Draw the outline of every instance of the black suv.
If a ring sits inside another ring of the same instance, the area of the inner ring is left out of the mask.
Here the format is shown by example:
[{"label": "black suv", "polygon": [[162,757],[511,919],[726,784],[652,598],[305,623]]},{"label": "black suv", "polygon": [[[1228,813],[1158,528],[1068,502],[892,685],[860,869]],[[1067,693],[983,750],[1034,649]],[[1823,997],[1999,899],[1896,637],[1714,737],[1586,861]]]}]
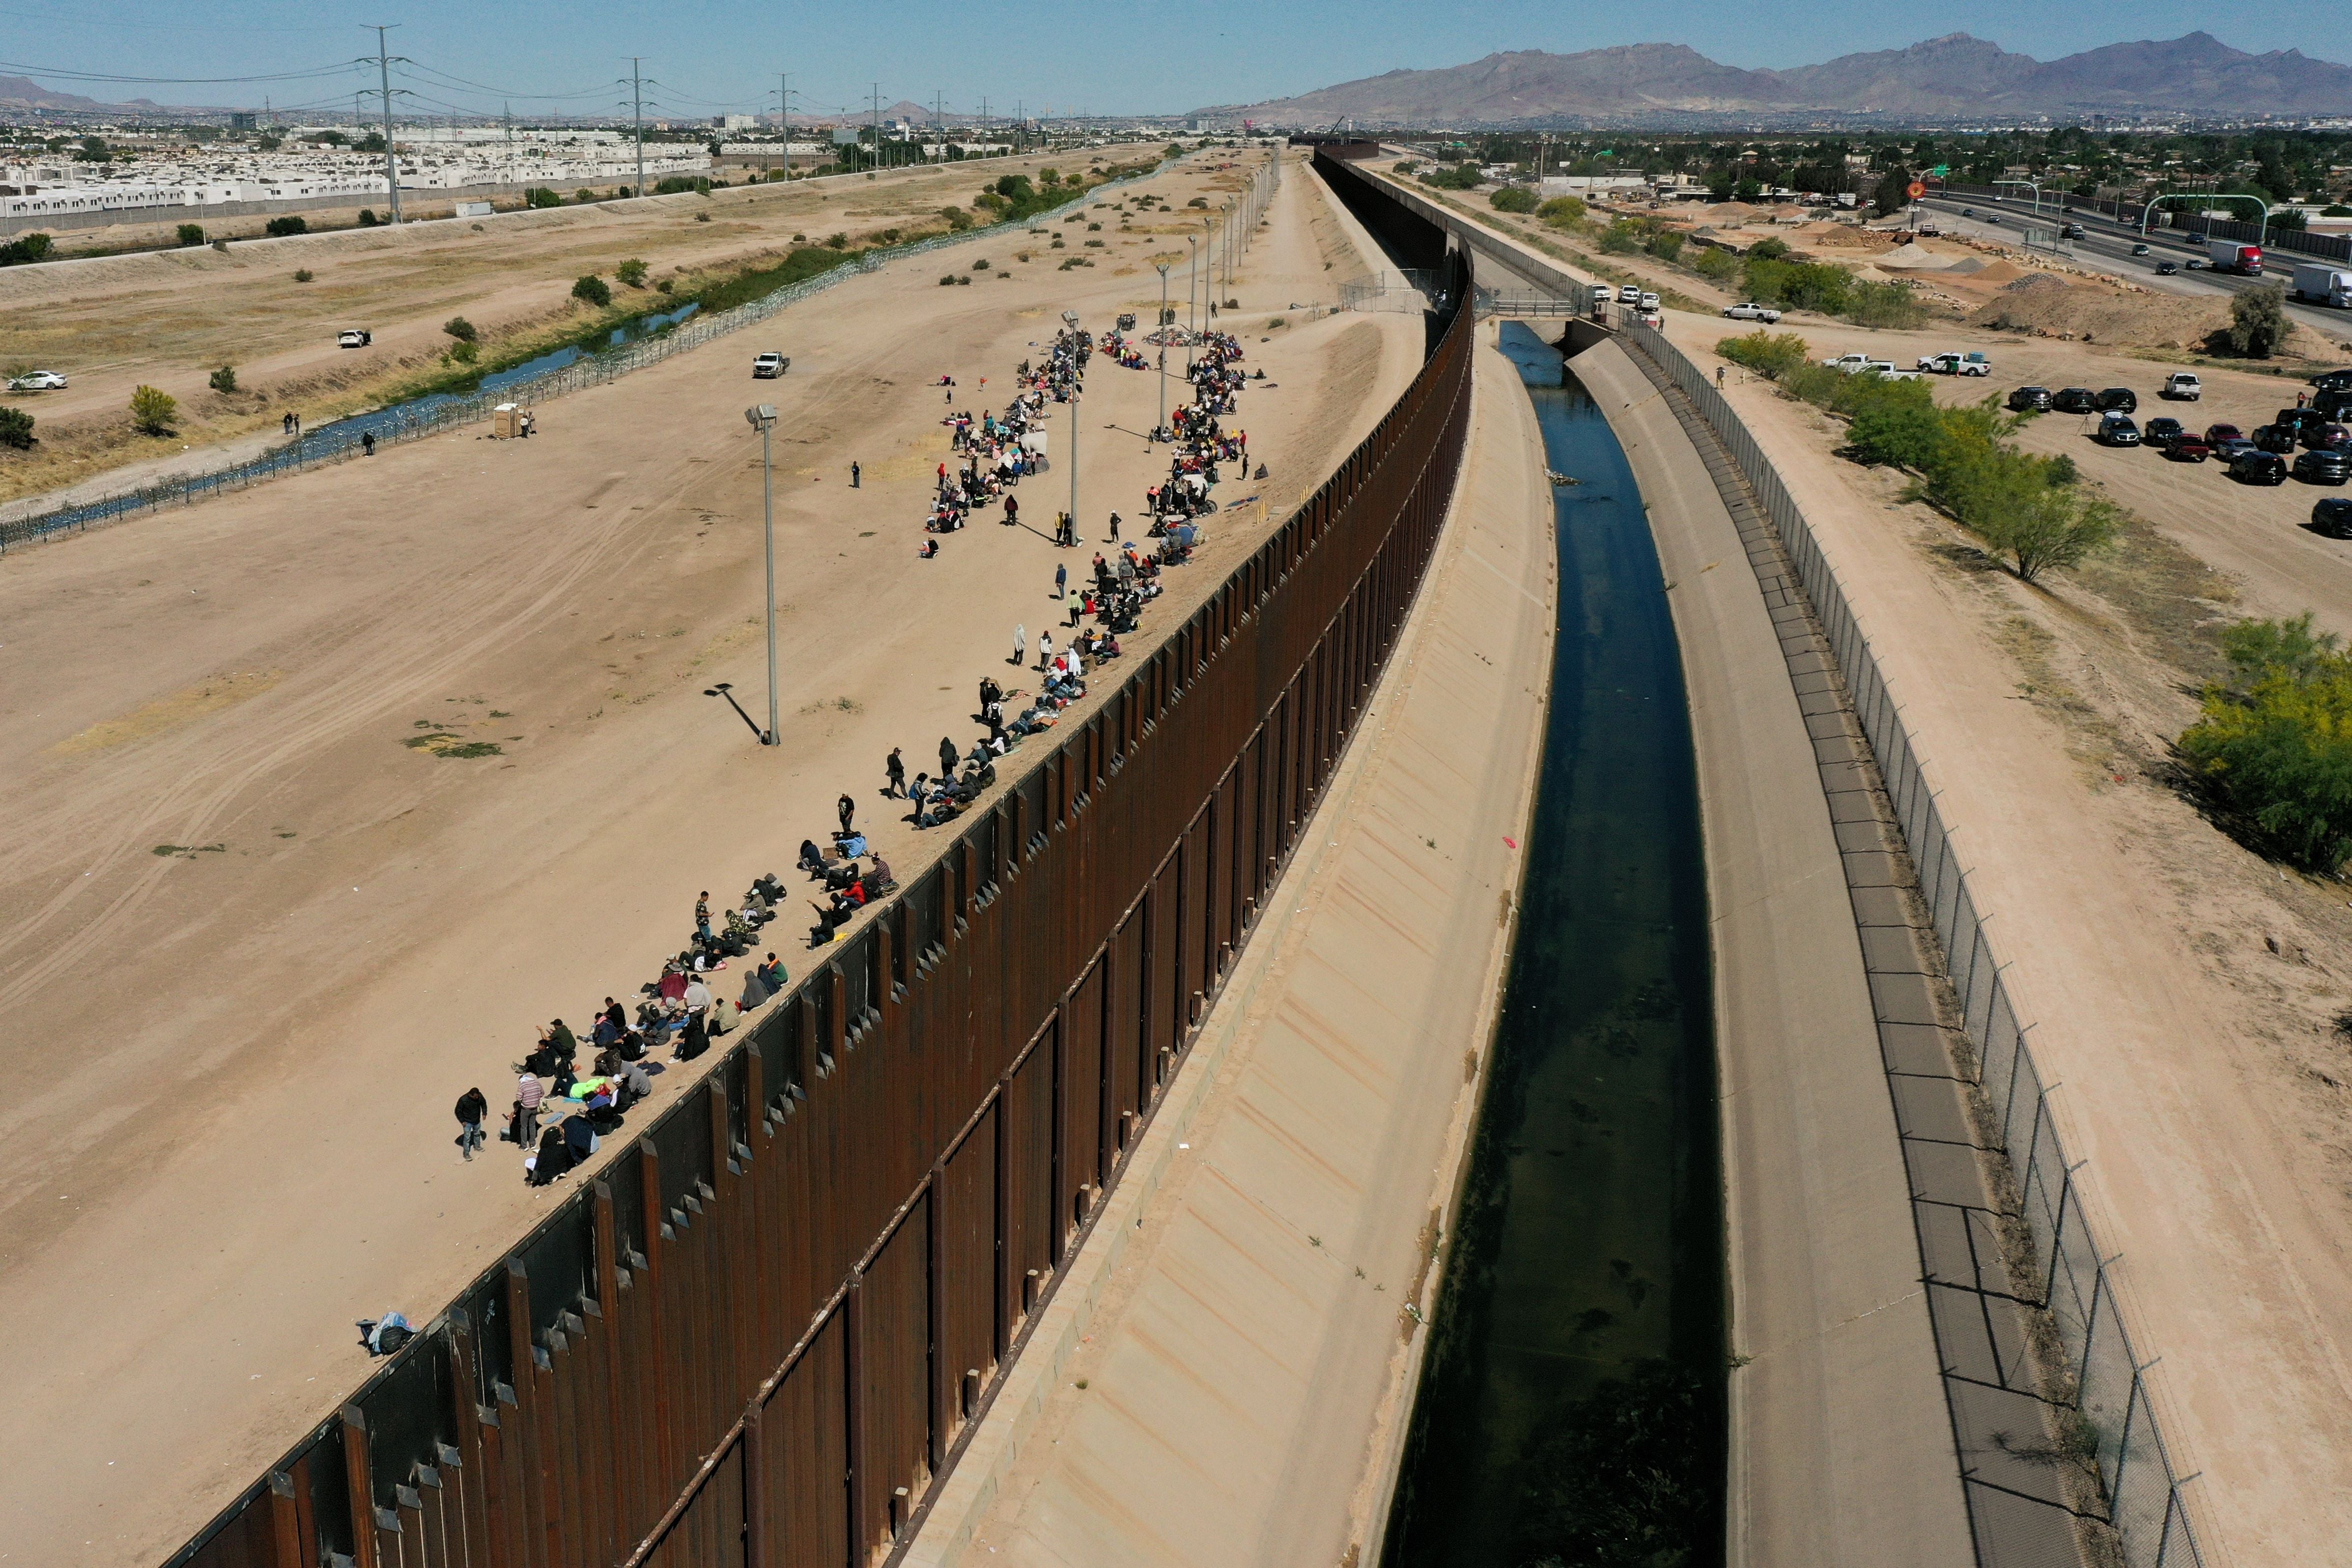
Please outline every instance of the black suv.
[{"label": "black suv", "polygon": [[2102,412],[2135,413],[2137,409],[2137,395],[2127,388],[2108,388],[2098,393],[2095,400],[2095,408]]},{"label": "black suv", "polygon": [[2251,439],[2261,451],[2286,456],[2294,453],[2297,445],[2295,429],[2286,425],[2272,424],[2256,427],[2251,434]]},{"label": "black suv", "polygon": [[2184,428],[2178,419],[2162,416],[2151,417],[2143,427],[2144,443],[2153,447],[2166,447],[2184,434]]},{"label": "black suv", "polygon": [[2287,478],[2288,467],[2284,458],[2275,453],[2256,449],[2241,451],[2230,464],[2230,476],[2242,484],[2283,485]]},{"label": "black suv", "polygon": [[2352,498],[2323,498],[2315,502],[2311,515],[2311,525],[2315,531],[2333,538],[2352,538]]},{"label": "black suv", "polygon": [[2053,405],[2053,395],[2048,388],[2038,386],[2021,386],[2012,391],[2006,401],[2006,407],[2011,412],[2036,411],[2050,411]]},{"label": "black suv", "polygon": [[2294,459],[2292,468],[2293,477],[2301,482],[2326,485],[2343,485],[2352,479],[2352,455],[2339,449],[2318,448],[2305,451]]},{"label": "black suv", "polygon": [[2308,378],[2309,384],[2324,392],[2352,392],[2352,368],[2329,371]]},{"label": "black suv", "polygon": [[2071,387],[2063,389],[2054,395],[2051,406],[2057,412],[2074,414],[2085,414],[2096,411],[2096,397],[2088,388]]}]

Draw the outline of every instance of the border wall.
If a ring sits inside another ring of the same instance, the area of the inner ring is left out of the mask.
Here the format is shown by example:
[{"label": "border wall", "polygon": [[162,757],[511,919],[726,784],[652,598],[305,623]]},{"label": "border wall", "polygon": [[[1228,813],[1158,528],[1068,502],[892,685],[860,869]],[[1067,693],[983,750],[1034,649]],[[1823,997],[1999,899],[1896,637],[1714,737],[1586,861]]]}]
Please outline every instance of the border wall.
[{"label": "border wall", "polygon": [[[750,1026],[703,1081],[680,1097],[169,1561],[176,1568],[578,1568],[583,1564],[866,1565],[899,1543],[992,1394],[1159,1100],[1347,743],[1414,599],[1454,490],[1468,429],[1473,315],[1458,307],[1439,319],[1428,359],[1404,395],[1321,488],[1148,658],[950,842],[943,856]],[[1448,257],[1446,297],[1467,300],[1470,262]]]}]

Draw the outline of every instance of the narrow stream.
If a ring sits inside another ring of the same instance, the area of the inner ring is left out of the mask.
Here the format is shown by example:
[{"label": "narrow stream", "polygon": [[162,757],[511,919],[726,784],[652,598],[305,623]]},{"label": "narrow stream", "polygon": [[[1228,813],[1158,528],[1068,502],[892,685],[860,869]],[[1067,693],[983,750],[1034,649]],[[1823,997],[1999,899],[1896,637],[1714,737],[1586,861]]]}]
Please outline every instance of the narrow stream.
[{"label": "narrow stream", "polygon": [[1555,489],[1560,590],[1552,698],[1517,940],[1492,1068],[1388,1535],[1388,1568],[1701,1567],[1722,1561],[1725,1309],[1709,969],[1698,802],[1676,639],[1638,488],[1612,431],[1555,350],[1525,325],[1506,323],[1502,338],[1538,415],[1549,467],[1582,482]]}]

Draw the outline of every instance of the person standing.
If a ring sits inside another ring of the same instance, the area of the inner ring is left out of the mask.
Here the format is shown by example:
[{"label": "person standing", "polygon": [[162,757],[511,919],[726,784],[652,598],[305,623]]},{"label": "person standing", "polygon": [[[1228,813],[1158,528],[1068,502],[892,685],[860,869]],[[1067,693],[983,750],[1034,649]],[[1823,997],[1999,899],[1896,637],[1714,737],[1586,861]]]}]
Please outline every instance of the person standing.
[{"label": "person standing", "polygon": [[363,432],[362,442],[364,456],[372,458],[375,447],[375,438],[373,432]]},{"label": "person standing", "polygon": [[1042,671],[1045,669],[1050,663],[1053,656],[1053,647],[1049,630],[1042,630],[1038,640],[1039,655],[1037,668]]},{"label": "person standing", "polygon": [[1067,572],[1066,564],[1057,564],[1055,578],[1055,595],[1058,601],[1066,595],[1067,578]]},{"label": "person standing", "polygon": [[695,926],[698,936],[707,941],[712,934],[710,922],[708,889],[698,895],[694,912]]},{"label": "person standing", "polygon": [[1080,593],[1076,589],[1072,589],[1066,594],[1066,605],[1068,615],[1068,625],[1072,627],[1077,627],[1081,623],[1083,609],[1083,601]]},{"label": "person standing", "polygon": [[952,778],[959,757],[958,750],[950,738],[943,736],[938,747],[942,777]]},{"label": "person standing", "polygon": [[1108,541],[1117,543],[1120,539],[1121,518],[1119,514],[1114,511],[1109,514],[1108,530]]},{"label": "person standing", "polygon": [[861,488],[862,477],[861,466],[856,461],[852,461],[851,468],[852,486],[853,489]]},{"label": "person standing", "polygon": [[482,1147],[485,1137],[482,1125],[487,1117],[487,1099],[477,1086],[468,1089],[456,1103],[455,1113],[462,1130],[456,1142],[463,1152],[465,1160],[469,1163],[477,1150]]},{"label": "person standing", "polygon": [[1016,667],[1020,666],[1024,662],[1026,643],[1025,631],[1025,624],[1017,624],[1013,638],[1012,656],[1008,662]]},{"label": "person standing", "polygon": [[894,746],[886,760],[887,784],[885,793],[887,797],[903,798],[905,795],[905,770],[900,749]]},{"label": "person standing", "polygon": [[516,1103],[516,1142],[526,1150],[532,1145],[538,1133],[540,1110],[545,1096],[545,1087],[536,1074],[527,1070],[519,1076]]},{"label": "person standing", "polygon": [[845,793],[837,799],[836,807],[842,833],[845,835],[850,834],[855,809],[855,800]]},{"label": "person standing", "polygon": [[1006,494],[1003,521],[1004,525],[1015,525],[1018,521],[1018,508],[1017,496]]}]

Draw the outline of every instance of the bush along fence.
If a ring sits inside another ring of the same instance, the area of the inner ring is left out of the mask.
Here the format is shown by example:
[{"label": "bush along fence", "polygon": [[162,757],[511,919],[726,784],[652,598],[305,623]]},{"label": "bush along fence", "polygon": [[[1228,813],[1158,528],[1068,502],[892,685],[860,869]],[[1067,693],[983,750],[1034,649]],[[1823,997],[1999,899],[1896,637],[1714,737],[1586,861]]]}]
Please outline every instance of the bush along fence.
[{"label": "bush along fence", "polygon": [[2181,1496],[2182,1479],[2164,1447],[2144,1374],[2118,1309],[2114,1280],[2088,1225],[2076,1176],[2053,1121],[2046,1086],[2008,990],[1941,811],[1878,663],[1828,560],[1770,461],[1728,402],[1662,332],[1631,321],[1620,337],[1669,376],[1730,453],[1777,531],[1832,648],[1918,872],[1920,896],[1931,911],[1974,1058],[1974,1080],[2013,1173],[2045,1307],[2055,1325],[2080,1420],[2073,1429],[2095,1444],[2095,1461],[2125,1563],[2135,1568],[2197,1568],[2202,1562]]},{"label": "bush along fence", "polygon": [[[463,395],[439,395],[332,422],[255,458],[85,502],[66,505],[0,524],[0,552],[165,506],[184,505],[362,453],[362,437],[372,434],[377,445],[418,438],[486,418],[500,404],[533,405],[607,382],[761,321],[852,277],[871,273],[897,261],[991,236],[1002,238],[1012,226],[986,226],[860,252],[854,260],[732,309],[693,317],[632,342],[593,353],[534,376]],[[1150,171],[1091,187],[1076,199],[1024,221],[1027,226],[1056,221],[1100,198],[1103,193],[1153,176],[1160,166]]]},{"label": "bush along fence", "polygon": [[[1454,489],[1468,426],[1472,314],[1454,311],[1409,390],[1318,492],[1049,753],[969,821],[940,858],[782,997],[691,1088],[175,1556],[173,1568],[581,1568],[585,1565],[863,1566],[905,1540],[1128,1159],[1339,762],[1415,597]],[[1467,259],[1454,262],[1449,297],[1468,293]]]}]

